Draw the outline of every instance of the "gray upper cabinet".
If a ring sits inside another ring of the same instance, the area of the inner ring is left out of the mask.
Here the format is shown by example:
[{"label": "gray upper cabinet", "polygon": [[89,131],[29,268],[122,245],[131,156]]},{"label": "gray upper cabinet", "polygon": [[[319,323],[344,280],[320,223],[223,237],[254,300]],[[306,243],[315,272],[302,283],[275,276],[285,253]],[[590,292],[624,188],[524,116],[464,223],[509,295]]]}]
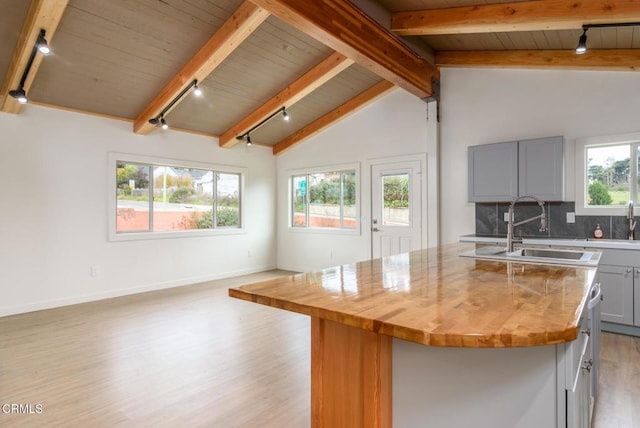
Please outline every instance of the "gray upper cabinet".
[{"label": "gray upper cabinet", "polygon": [[533,195],[545,201],[562,201],[564,197],[564,140],[562,136],[538,139],[526,140],[518,142],[519,178],[518,184],[519,190],[519,195]]},{"label": "gray upper cabinet", "polygon": [[468,147],[468,201],[473,202],[508,202],[516,197],[526,195],[533,195],[545,201],[562,201],[564,197],[564,137],[549,137],[545,138],[475,146]]},{"label": "gray upper cabinet", "polygon": [[482,202],[509,201],[518,196],[518,142],[513,142],[475,146],[468,147],[468,193],[469,201]]}]

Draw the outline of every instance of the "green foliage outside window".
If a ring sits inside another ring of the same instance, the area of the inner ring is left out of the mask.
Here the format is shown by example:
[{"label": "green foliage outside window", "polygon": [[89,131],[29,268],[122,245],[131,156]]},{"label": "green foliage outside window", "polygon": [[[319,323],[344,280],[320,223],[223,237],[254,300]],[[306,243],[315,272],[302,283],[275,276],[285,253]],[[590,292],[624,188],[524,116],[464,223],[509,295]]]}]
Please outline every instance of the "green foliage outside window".
[{"label": "green foliage outside window", "polygon": [[391,176],[385,177],[384,184],[384,206],[391,208],[403,208],[408,207],[409,184],[408,175],[399,175],[397,176]]},{"label": "green foliage outside window", "polygon": [[608,187],[599,181],[595,181],[588,187],[589,199],[588,205],[610,205],[613,201],[609,191]]},{"label": "green foliage outside window", "polygon": [[148,179],[148,167],[143,167],[130,164],[118,164],[116,172],[116,184],[118,189],[121,189],[126,196],[131,195],[132,191],[129,183],[133,180],[136,189],[148,189],[149,182]]},{"label": "green foliage outside window", "polygon": [[193,188],[189,187],[180,187],[174,191],[171,195],[169,199],[169,203],[187,203],[189,200],[189,198],[194,192]]}]

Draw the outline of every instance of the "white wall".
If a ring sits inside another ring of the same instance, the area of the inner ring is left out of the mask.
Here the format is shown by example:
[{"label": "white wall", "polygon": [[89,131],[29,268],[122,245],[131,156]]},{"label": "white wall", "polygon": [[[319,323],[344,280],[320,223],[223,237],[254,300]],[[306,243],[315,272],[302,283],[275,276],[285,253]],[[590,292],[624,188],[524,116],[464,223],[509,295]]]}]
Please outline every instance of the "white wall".
[{"label": "white wall", "polygon": [[[371,225],[370,220],[370,161],[379,158],[428,153],[428,174],[435,174],[437,162],[436,154],[436,138],[428,138],[433,132],[427,122],[427,104],[401,89],[397,89],[379,100],[278,157],[277,163],[278,177],[278,217],[277,229],[278,267],[286,269],[307,271],[370,258]],[[332,233],[297,231],[288,227],[289,199],[287,194],[289,170],[320,167],[353,162],[361,163],[361,233],[355,236]],[[435,109],[431,114],[430,124],[435,123]],[[430,198],[438,196],[435,190],[430,193]],[[428,208],[435,209],[437,204],[431,203]],[[435,177],[429,183],[435,186]]]},{"label": "white wall", "polygon": [[[179,132],[157,130],[147,136],[134,135],[131,123],[29,105],[18,115],[0,113],[0,271],[0,316],[44,308],[184,284],[275,268],[275,162],[270,149],[239,146],[229,150],[219,148],[216,139]],[[246,233],[235,235],[109,242],[107,230],[107,188],[107,156],[110,151],[249,168],[246,186]],[[91,277],[89,266],[99,266],[100,276]]]},{"label": "white wall", "polygon": [[459,235],[474,233],[474,204],[467,202],[467,146],[548,136],[562,135],[566,138],[567,172],[566,191],[567,200],[574,200],[575,190],[575,139],[582,137],[621,134],[640,131],[640,72],[568,71],[477,69],[443,69],[441,75],[442,89],[441,118],[441,243],[457,242]]}]

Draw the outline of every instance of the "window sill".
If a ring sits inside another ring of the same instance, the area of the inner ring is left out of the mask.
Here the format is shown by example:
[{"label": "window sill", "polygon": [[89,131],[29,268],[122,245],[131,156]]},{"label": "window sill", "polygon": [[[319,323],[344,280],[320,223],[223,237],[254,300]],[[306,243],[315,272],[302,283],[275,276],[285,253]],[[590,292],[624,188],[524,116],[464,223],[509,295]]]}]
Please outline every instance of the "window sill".
[{"label": "window sill", "polygon": [[110,233],[109,237],[109,241],[113,242],[143,240],[164,239],[185,238],[215,236],[238,235],[245,234],[248,232],[243,228],[230,228],[228,229],[200,230],[168,231],[164,232],[138,232]]},{"label": "window sill", "polygon": [[301,228],[293,227],[289,226],[289,232],[295,233],[312,234],[323,234],[344,235],[357,236],[361,235],[360,228],[358,227],[354,229],[345,229],[323,228]]}]

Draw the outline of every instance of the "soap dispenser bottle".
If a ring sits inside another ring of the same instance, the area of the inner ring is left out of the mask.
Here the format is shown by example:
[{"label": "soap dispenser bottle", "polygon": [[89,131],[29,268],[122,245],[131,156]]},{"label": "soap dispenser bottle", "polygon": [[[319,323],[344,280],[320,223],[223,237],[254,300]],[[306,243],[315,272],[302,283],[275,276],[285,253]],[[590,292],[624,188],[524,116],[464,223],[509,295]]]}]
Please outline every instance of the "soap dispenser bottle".
[{"label": "soap dispenser bottle", "polygon": [[596,239],[602,239],[604,234],[602,229],[601,228],[600,224],[596,224],[596,226],[593,232],[593,237]]}]

